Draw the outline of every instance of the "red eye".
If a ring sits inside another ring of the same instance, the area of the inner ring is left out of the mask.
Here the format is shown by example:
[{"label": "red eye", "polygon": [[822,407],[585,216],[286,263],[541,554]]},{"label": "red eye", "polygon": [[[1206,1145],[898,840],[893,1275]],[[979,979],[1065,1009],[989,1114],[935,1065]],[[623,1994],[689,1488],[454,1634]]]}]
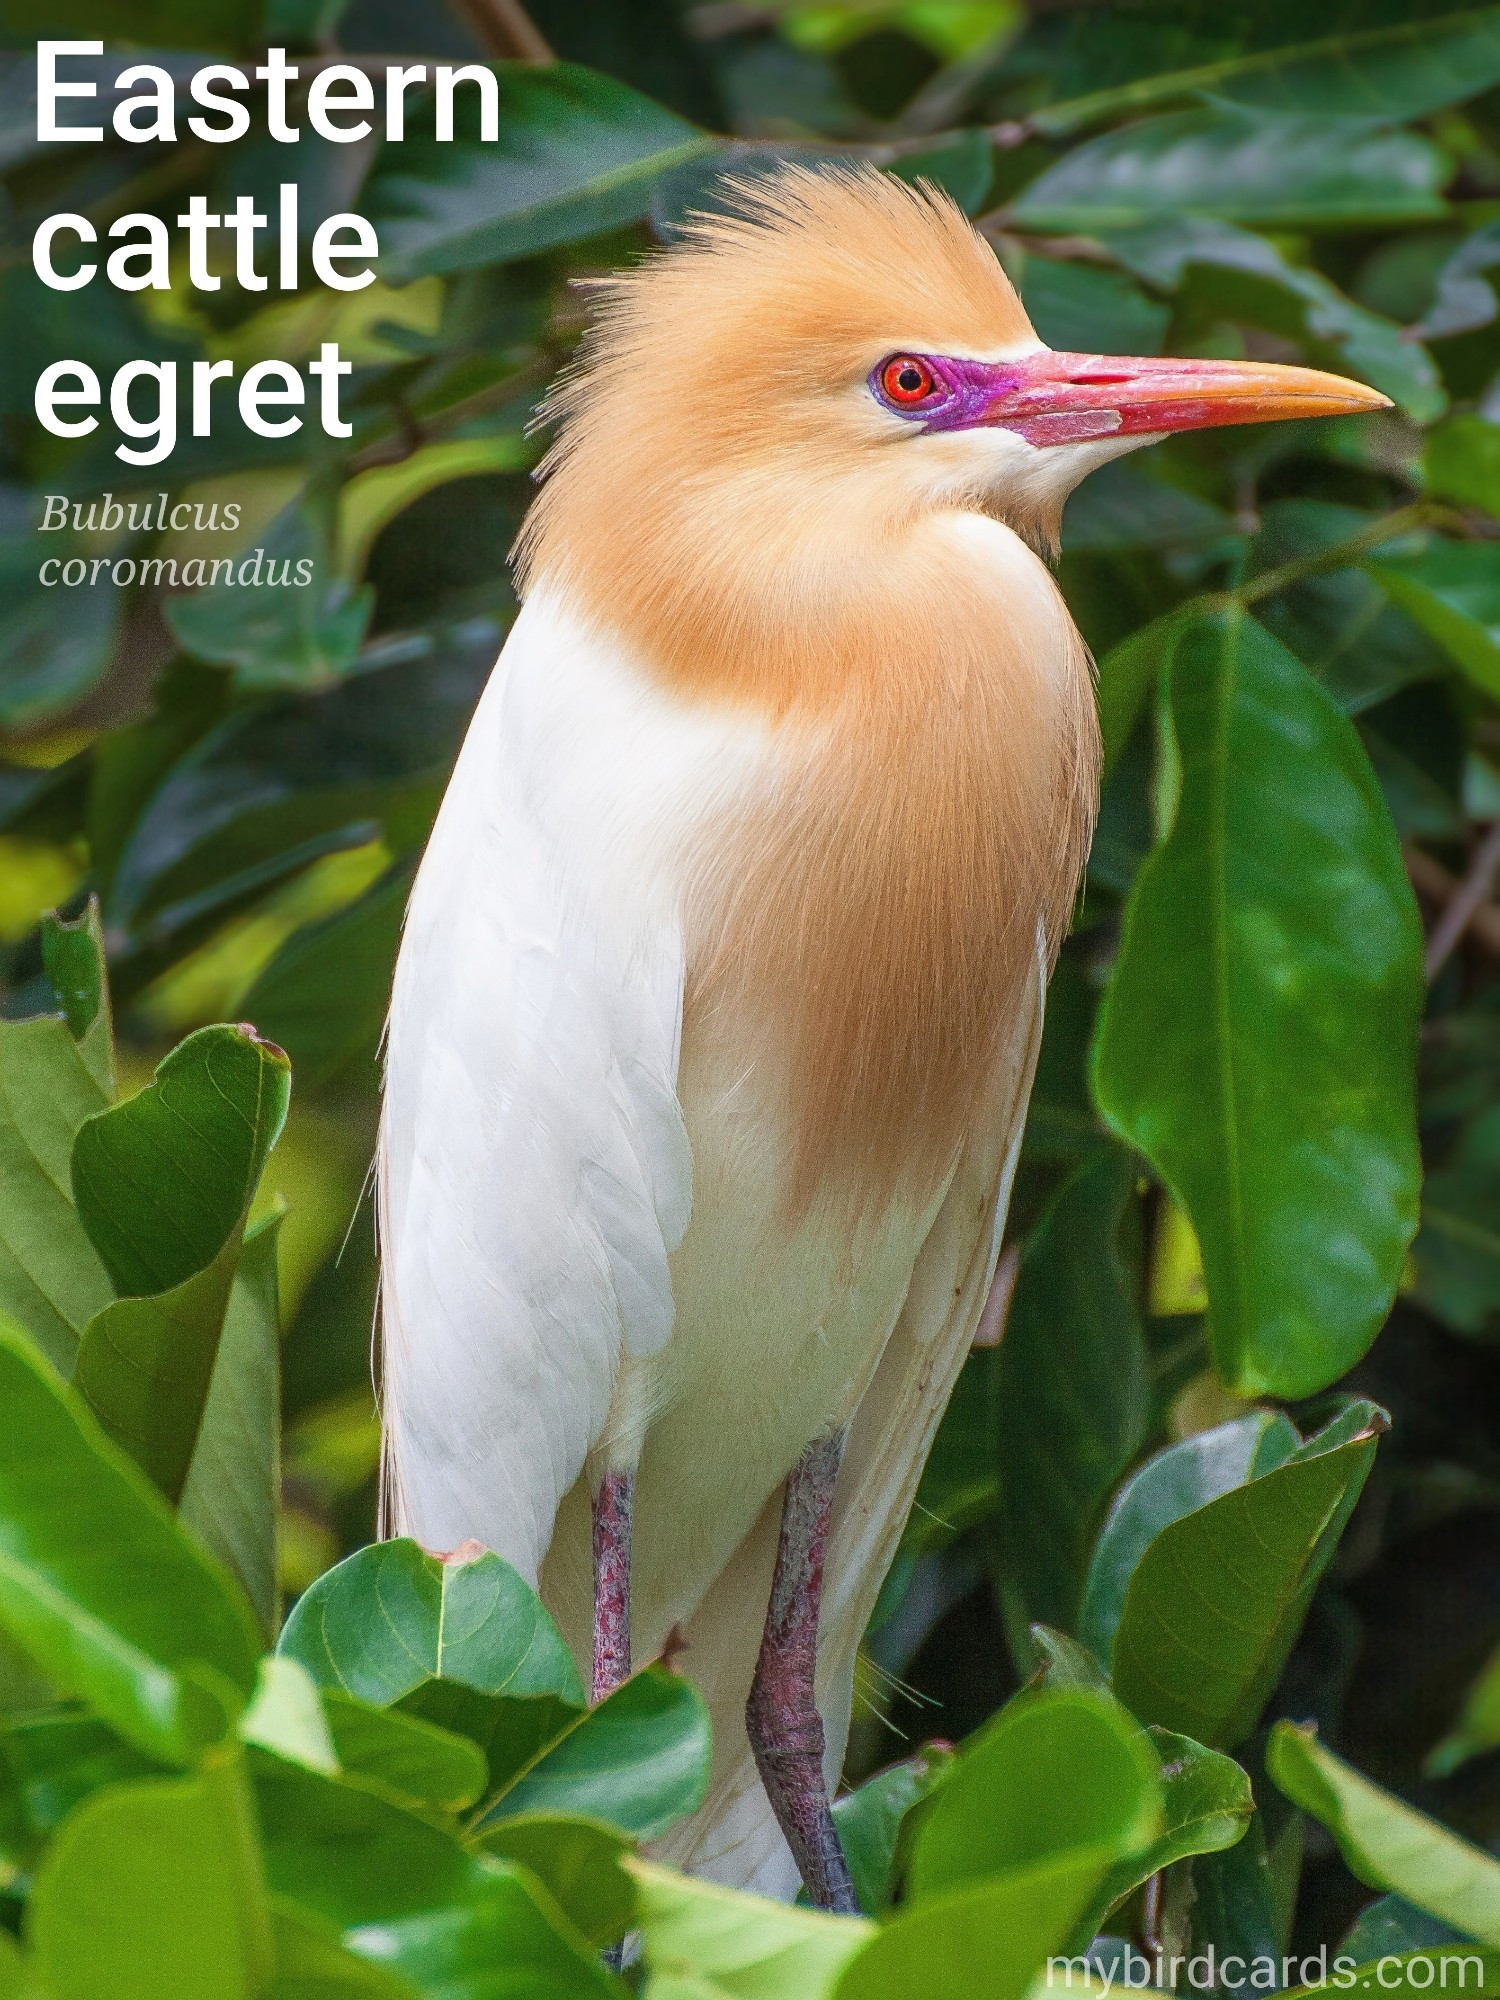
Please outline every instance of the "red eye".
[{"label": "red eye", "polygon": [[909,355],[897,355],[884,364],[880,377],[881,386],[886,396],[895,404],[909,406],[920,402],[931,394],[937,385],[932,371],[924,361]]}]

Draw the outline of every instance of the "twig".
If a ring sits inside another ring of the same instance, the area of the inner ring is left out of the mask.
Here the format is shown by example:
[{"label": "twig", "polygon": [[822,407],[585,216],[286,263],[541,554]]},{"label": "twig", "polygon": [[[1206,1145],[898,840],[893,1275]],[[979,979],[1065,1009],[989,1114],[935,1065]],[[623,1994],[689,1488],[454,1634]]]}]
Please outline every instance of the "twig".
[{"label": "twig", "polygon": [[[1404,852],[1408,876],[1419,895],[1442,910],[1450,904],[1461,886],[1460,880],[1424,850],[1409,845]],[[1466,934],[1493,956],[1500,957],[1500,904],[1487,900],[1479,906],[1471,917]]]},{"label": "twig", "polygon": [[486,54],[501,60],[516,59],[540,63],[556,61],[555,52],[530,18],[520,0],[452,0],[453,8],[465,20]]},{"label": "twig", "polygon": [[1488,899],[1500,866],[1500,820],[1496,820],[1473,855],[1469,869],[1430,935],[1425,958],[1426,975],[1429,983],[1434,979]]}]

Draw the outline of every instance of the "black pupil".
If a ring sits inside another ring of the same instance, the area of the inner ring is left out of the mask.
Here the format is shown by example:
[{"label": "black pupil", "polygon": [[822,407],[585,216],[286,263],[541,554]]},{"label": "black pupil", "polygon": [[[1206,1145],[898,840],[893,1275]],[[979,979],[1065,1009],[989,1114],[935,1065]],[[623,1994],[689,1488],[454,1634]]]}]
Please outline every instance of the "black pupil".
[{"label": "black pupil", "polygon": [[902,367],[897,377],[898,385],[903,392],[914,393],[923,387],[923,376],[914,364],[908,363]]}]

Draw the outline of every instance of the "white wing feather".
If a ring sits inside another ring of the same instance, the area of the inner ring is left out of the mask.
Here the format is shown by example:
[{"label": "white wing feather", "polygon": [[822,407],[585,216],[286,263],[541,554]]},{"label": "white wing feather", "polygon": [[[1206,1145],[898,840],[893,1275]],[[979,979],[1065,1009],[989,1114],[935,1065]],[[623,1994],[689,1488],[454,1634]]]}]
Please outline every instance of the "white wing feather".
[{"label": "white wing feather", "polygon": [[476,1535],[535,1579],[558,1505],[603,1429],[620,1355],[659,1349],[674,1322],[668,1256],[687,1228],[692,1163],[675,1091],[682,993],[682,948],[668,900],[641,893],[650,871],[632,870],[633,895],[614,892],[619,836],[606,796],[584,799],[593,737],[617,770],[631,768],[631,730],[652,730],[627,684],[574,630],[529,606],[521,615],[476,712],[413,891],[391,1004],[379,1182],[390,1526],[441,1549]]}]

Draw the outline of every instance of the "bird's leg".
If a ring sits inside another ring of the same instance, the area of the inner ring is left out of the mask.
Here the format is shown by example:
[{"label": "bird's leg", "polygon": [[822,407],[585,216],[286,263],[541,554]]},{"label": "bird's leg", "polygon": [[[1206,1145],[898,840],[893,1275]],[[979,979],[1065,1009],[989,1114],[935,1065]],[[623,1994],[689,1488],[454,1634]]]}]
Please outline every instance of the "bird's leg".
[{"label": "bird's leg", "polygon": [[612,1469],[605,1472],[593,1501],[592,1528],[594,1594],[594,1636],[591,1698],[598,1704],[626,1680],[631,1672],[631,1573],[632,1523],[635,1477],[631,1470]]},{"label": "bird's leg", "polygon": [[834,1487],[843,1443],[842,1433],[810,1444],[787,1479],[768,1618],[746,1709],[747,1731],[762,1782],[815,1905],[842,1913],[857,1913],[858,1905],[832,1813],[823,1771],[825,1732],[815,1701],[814,1683],[820,1598]]}]

